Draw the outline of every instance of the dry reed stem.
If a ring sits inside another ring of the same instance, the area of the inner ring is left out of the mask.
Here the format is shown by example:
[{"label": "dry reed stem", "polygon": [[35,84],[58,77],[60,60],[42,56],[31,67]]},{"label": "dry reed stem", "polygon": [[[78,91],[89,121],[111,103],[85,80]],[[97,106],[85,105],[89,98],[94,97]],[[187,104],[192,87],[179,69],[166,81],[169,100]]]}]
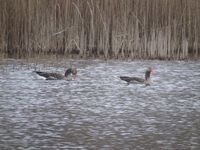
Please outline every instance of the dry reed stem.
[{"label": "dry reed stem", "polygon": [[76,55],[83,57],[90,57],[90,56],[110,58],[148,58],[171,59],[184,59],[192,57],[198,58],[200,55],[200,4],[199,0],[193,0],[191,1],[185,0],[116,0],[35,0],[0,0],[0,53],[7,53],[10,57],[15,55],[20,57],[29,56],[35,53],[42,55],[54,53],[67,55],[71,55],[76,51]]}]

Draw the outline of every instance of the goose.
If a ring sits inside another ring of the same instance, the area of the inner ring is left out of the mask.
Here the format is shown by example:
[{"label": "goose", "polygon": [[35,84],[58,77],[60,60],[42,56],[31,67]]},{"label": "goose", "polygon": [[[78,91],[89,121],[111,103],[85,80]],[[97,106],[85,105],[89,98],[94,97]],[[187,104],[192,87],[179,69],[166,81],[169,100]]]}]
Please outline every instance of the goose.
[{"label": "goose", "polygon": [[77,69],[75,68],[69,68],[69,70],[68,68],[63,76],[63,74],[55,73],[46,72],[38,71],[33,71],[40,76],[45,77],[47,81],[48,80],[64,80],[62,79],[69,80],[74,80],[76,77],[77,73]]},{"label": "goose", "polygon": [[146,86],[150,85],[150,76],[152,72],[153,71],[151,67],[149,67],[145,72],[145,78],[135,77],[121,76],[120,75],[120,79],[127,82],[128,84],[133,83],[139,83],[147,85]]}]

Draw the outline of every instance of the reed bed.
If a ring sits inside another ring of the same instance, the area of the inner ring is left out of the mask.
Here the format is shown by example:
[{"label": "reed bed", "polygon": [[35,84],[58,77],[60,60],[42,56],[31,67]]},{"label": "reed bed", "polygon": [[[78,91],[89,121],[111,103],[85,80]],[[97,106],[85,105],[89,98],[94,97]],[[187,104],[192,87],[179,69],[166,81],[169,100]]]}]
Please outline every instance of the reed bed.
[{"label": "reed bed", "polygon": [[0,52],[9,56],[28,57],[34,54],[42,55],[49,54],[59,54],[69,56],[75,55],[86,58],[91,57],[118,58],[128,58],[159,59],[176,59],[199,58],[200,54],[200,0],[0,0]]}]

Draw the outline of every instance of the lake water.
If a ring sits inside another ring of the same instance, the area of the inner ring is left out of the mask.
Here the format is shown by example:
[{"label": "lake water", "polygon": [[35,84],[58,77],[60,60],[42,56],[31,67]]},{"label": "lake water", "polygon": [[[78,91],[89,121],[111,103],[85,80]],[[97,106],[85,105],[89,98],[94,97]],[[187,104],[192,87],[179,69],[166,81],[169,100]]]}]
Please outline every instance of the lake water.
[{"label": "lake water", "polygon": [[[5,59],[0,61],[0,150],[57,150],[77,149],[86,150],[164,150],[200,150],[200,61],[111,61],[89,60],[68,60],[54,61],[46,60],[34,62],[10,59]],[[78,67],[78,75],[76,81],[68,81],[44,80],[33,72],[35,70],[64,73],[65,69],[71,65]],[[147,87],[139,84],[132,84],[128,85],[119,79],[119,75],[126,75],[144,77],[144,72],[149,65],[155,69],[151,79],[152,85]]]}]

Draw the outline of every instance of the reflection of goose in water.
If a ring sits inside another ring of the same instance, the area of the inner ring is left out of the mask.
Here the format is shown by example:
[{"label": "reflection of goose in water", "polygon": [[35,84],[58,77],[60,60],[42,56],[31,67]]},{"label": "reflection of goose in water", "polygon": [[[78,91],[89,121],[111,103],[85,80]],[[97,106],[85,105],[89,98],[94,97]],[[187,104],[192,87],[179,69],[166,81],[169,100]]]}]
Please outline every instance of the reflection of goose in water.
[{"label": "reflection of goose in water", "polygon": [[145,78],[144,79],[139,77],[132,77],[124,76],[120,76],[120,79],[127,82],[128,84],[133,83],[144,83],[146,85],[150,85],[150,76],[152,72],[152,68],[150,67],[146,70],[145,74]]},{"label": "reflection of goose in water", "polygon": [[37,71],[33,71],[36,73],[41,76],[46,78],[46,80],[63,80],[61,79],[70,80],[74,80],[76,77],[77,73],[77,69],[75,68],[71,68],[67,69],[64,75],[62,74],[56,73],[52,73]]}]

